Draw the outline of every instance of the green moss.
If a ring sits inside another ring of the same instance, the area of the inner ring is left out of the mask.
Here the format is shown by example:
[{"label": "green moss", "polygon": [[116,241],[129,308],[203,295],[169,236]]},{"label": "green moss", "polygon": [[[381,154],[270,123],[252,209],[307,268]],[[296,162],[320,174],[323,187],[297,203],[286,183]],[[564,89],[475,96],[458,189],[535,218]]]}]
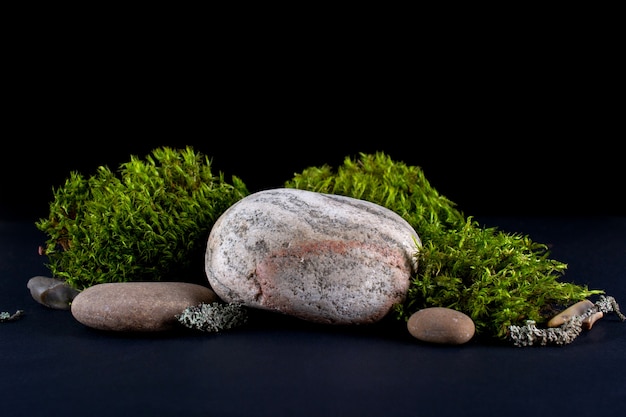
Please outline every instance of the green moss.
[{"label": "green moss", "polygon": [[91,178],[72,171],[62,187],[54,190],[54,199],[50,204],[50,217],[36,221],[36,227],[48,235],[45,251],[49,261],[48,266],[54,277],[63,279],[75,289],[82,289],[99,283],[133,281],[158,281],[163,280],[194,281],[203,277],[203,255],[207,237],[215,221],[228,207],[250,193],[239,178],[233,177],[232,184],[227,183],[222,174],[212,175],[210,159],[190,148],[178,149],[163,147],[154,150],[143,159],[133,156],[115,172],[102,165]]},{"label": "green moss", "polygon": [[395,211],[412,225],[420,237],[422,245],[416,252],[418,271],[412,278],[406,301],[395,306],[394,314],[398,319],[406,320],[417,310],[433,306],[449,307],[465,313],[475,321],[477,335],[497,339],[505,339],[510,325],[523,325],[529,319],[539,324],[544,323],[554,314],[555,310],[604,291],[589,289],[585,286],[560,281],[568,265],[551,258],[546,245],[532,241],[528,236],[503,232],[495,228],[482,227],[470,216],[466,216],[454,203],[438,193],[426,179],[421,168],[407,165],[380,152],[375,154],[360,154],[358,158],[345,157],[343,165],[335,170],[328,165],[307,168],[285,183],[286,187],[347,196],[374,202]]}]

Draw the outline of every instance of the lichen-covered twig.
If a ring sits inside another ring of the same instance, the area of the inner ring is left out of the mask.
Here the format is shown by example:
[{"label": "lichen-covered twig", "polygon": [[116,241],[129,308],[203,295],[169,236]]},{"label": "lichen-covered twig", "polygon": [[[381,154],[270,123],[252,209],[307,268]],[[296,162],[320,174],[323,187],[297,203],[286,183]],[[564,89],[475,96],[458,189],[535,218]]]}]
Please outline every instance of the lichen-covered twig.
[{"label": "lichen-covered twig", "polygon": [[509,326],[508,338],[512,341],[515,346],[550,345],[565,345],[571,343],[582,332],[583,326],[583,322],[587,319],[598,313],[608,314],[612,312],[616,314],[621,321],[626,321],[626,316],[622,314],[614,297],[608,296],[600,296],[599,300],[582,314],[573,316],[563,323],[561,326],[553,328],[538,328],[534,320],[528,320],[525,326]]},{"label": "lichen-covered twig", "polygon": [[614,312],[618,316],[621,321],[626,321],[626,316],[621,313],[619,306],[614,297],[608,296],[601,296],[599,300],[595,304],[597,311],[607,314],[606,313]]},{"label": "lichen-covered twig", "polygon": [[181,314],[176,316],[180,323],[189,328],[209,332],[218,332],[240,326],[246,323],[248,317],[246,308],[242,305],[237,303],[224,303],[214,302],[210,304],[204,303],[186,308]]},{"label": "lichen-covered twig", "polygon": [[24,312],[23,310],[18,310],[13,314],[11,314],[7,312],[0,312],[0,322],[5,322],[12,321],[16,320],[22,316]]}]

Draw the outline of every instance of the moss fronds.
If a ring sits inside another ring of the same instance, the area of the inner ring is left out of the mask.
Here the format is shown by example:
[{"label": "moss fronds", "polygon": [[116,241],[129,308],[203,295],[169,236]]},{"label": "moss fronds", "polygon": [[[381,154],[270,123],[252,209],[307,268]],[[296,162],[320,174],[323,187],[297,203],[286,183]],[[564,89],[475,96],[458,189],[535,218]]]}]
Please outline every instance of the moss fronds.
[{"label": "moss fronds", "polygon": [[443,230],[437,235],[431,234],[418,253],[418,272],[412,279],[406,303],[396,307],[397,314],[406,319],[413,312],[425,307],[437,305],[452,308],[466,313],[475,321],[477,334],[494,336],[504,338],[510,325],[531,320],[542,324],[560,309],[602,291],[592,291],[583,286],[560,281],[567,268],[566,264],[550,258],[547,246],[533,241],[527,236],[499,231],[495,228],[483,228],[471,218],[467,218],[464,228]]},{"label": "moss fronds", "polygon": [[217,218],[231,205],[249,193],[242,181],[234,176],[232,184],[227,183],[222,174],[212,175],[210,159],[188,147],[182,150],[163,147],[154,150],[143,159],[133,156],[115,172],[104,166],[99,166],[94,176],[87,177],[73,171],[61,187],[54,190],[54,199],[50,204],[50,217],[38,221],[35,225],[49,236],[44,251],[49,261],[48,266],[54,277],[63,279],[75,289],[83,289],[98,283],[132,281],[156,281],[170,279],[178,281],[194,281],[193,274],[201,274],[204,248],[209,232]]}]

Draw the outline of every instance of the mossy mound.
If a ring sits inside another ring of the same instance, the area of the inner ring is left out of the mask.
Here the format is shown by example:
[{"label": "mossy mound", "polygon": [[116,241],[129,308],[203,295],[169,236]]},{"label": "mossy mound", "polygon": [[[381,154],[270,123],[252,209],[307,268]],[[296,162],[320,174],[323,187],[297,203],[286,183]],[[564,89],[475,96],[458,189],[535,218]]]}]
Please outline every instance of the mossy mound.
[{"label": "mossy mound", "polygon": [[534,320],[539,324],[544,323],[559,309],[603,291],[589,289],[585,286],[560,281],[568,265],[551,258],[547,246],[520,234],[506,233],[495,228],[482,227],[471,217],[456,208],[456,204],[438,193],[426,179],[421,168],[394,161],[383,153],[360,154],[359,158],[345,158],[343,165],[335,169],[327,165],[308,168],[286,182],[284,186],[320,192],[343,195],[371,201],[395,211],[411,224],[420,236],[422,243],[415,255],[418,259],[418,271],[412,279],[405,303],[396,306],[394,313],[398,319],[406,320],[417,310],[434,306],[451,308],[465,313],[475,321],[477,335],[497,339],[505,339],[510,325],[524,325],[527,320]]},{"label": "mossy mound", "polygon": [[222,174],[214,175],[211,170],[211,160],[191,148],[181,149],[162,147],[154,150],[143,159],[133,156],[115,172],[104,166],[98,167],[96,174],[88,178],[74,171],[63,185],[54,191],[54,198],[50,205],[50,216],[35,223],[37,228],[49,235],[44,251],[49,261],[48,266],[54,277],[63,279],[75,289],[83,289],[99,283],[137,281],[205,281],[203,263],[206,240],[215,221],[226,209],[249,193],[244,183],[233,175],[232,184],[227,182]]}]

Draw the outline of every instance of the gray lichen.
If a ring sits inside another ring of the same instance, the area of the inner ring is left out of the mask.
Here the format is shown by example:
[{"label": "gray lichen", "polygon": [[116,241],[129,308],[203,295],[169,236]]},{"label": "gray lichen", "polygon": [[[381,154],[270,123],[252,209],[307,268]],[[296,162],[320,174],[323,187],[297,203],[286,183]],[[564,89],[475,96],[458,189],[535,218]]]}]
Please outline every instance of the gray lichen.
[{"label": "gray lichen", "polygon": [[625,321],[626,317],[621,312],[619,306],[614,298],[610,296],[600,296],[600,298],[594,305],[582,314],[573,316],[559,327],[551,328],[538,328],[534,320],[528,320],[525,326],[509,326],[508,337],[517,347],[538,345],[542,346],[551,345],[565,345],[570,343],[578,337],[582,331],[584,320],[589,317],[598,312],[607,313],[615,313],[621,321]]},{"label": "gray lichen", "polygon": [[12,321],[16,320],[22,316],[24,312],[23,310],[18,310],[13,314],[11,314],[7,312],[0,312],[0,322],[5,322]]},{"label": "gray lichen", "polygon": [[177,320],[186,327],[206,332],[218,332],[234,328],[246,324],[248,316],[246,308],[242,305],[237,303],[224,303],[214,302],[209,304],[205,303],[200,303],[199,305],[186,308],[181,314],[176,316]]}]

